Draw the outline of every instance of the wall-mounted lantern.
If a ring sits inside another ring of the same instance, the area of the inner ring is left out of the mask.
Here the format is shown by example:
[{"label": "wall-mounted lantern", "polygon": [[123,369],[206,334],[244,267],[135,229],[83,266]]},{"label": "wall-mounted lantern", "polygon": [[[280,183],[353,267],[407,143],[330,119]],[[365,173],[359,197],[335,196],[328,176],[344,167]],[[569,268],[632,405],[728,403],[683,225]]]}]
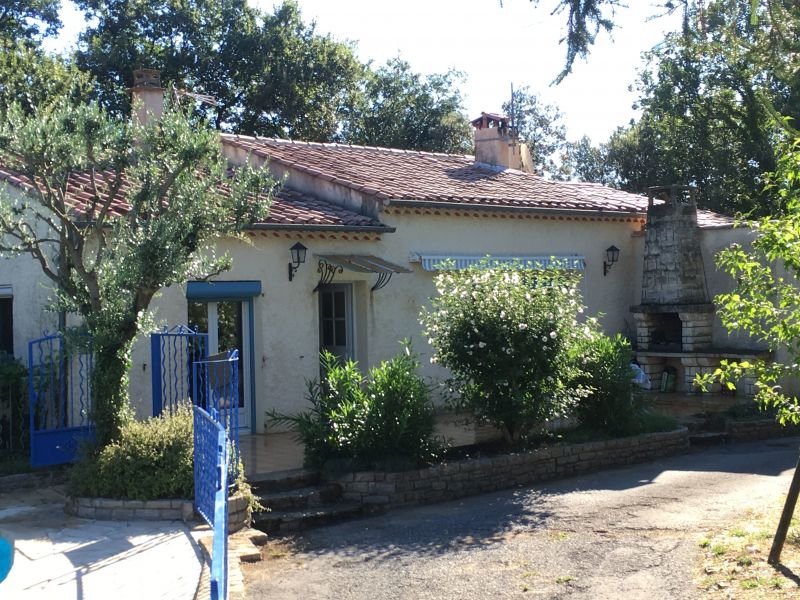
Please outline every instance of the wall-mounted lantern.
[{"label": "wall-mounted lantern", "polygon": [[609,271],[611,267],[614,263],[618,262],[619,258],[620,249],[613,245],[606,249],[606,259],[603,264],[604,276],[606,276]]},{"label": "wall-mounted lantern", "polygon": [[299,267],[299,265],[305,262],[307,248],[299,242],[296,242],[290,249],[292,262],[288,264],[288,275],[289,281],[292,281],[295,273]]}]

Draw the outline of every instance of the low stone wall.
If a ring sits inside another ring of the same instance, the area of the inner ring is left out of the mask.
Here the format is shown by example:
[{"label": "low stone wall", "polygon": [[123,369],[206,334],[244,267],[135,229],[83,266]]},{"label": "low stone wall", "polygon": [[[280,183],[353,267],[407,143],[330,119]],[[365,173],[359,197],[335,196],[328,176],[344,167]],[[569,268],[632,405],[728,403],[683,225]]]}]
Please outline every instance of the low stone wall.
[{"label": "low stone wall", "polygon": [[[68,499],[64,510],[69,514],[83,518],[103,520],[127,521],[132,520],[179,520],[188,521],[194,518],[195,514],[193,502],[189,500],[178,499],[168,500],[151,500],[147,501],[78,497]],[[228,534],[239,532],[250,520],[249,505],[248,498],[240,493],[228,498]]]},{"label": "low stone wall", "polygon": [[730,441],[737,442],[753,441],[781,437],[800,435],[800,427],[791,424],[781,425],[773,419],[757,419],[759,420],[738,421],[728,420],[726,424],[726,430]]},{"label": "low stone wall", "polygon": [[435,465],[425,469],[397,472],[368,471],[335,475],[327,477],[342,486],[343,498],[372,505],[389,507],[413,504],[432,503],[559,478],[576,474],[644,461],[685,452],[689,449],[688,431],[685,427],[669,432],[647,434],[607,441],[578,444],[562,444],[527,452],[474,459],[468,459]]},{"label": "low stone wall", "polygon": [[68,499],[65,508],[66,513],[79,517],[92,519],[125,521],[130,520],[192,520],[194,513],[194,509],[192,501],[180,499],[164,500],[122,500],[103,498],[94,498],[78,497]]},{"label": "low stone wall", "polygon": [[245,525],[249,525],[250,521],[249,505],[248,498],[240,493],[228,498],[228,535],[235,533],[242,529]]}]

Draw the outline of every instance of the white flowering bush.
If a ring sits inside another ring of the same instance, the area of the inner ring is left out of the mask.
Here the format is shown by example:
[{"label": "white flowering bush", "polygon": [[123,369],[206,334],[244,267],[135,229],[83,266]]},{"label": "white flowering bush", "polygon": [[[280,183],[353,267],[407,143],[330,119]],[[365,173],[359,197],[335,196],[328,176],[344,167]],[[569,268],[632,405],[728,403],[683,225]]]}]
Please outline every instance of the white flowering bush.
[{"label": "white flowering bush", "polygon": [[422,311],[421,320],[425,334],[434,350],[432,362],[439,362],[451,371],[450,385],[455,407],[470,409],[476,420],[492,424],[501,430],[507,443],[515,443],[541,427],[546,419],[566,414],[587,391],[575,383],[581,373],[579,360],[575,360],[574,351],[579,342],[594,334],[592,327],[579,323],[578,316],[584,310],[578,287],[577,275],[555,269],[531,270],[484,264],[470,269],[442,272],[435,279],[438,295],[431,299],[431,307]]}]

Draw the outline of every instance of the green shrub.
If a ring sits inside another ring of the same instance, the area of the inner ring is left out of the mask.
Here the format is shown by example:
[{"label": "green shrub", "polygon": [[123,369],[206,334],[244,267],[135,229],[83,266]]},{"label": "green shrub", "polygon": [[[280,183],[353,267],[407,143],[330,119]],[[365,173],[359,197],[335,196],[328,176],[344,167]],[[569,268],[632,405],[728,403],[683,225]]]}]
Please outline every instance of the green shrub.
[{"label": "green shrub", "polygon": [[123,426],[117,439],[93,454],[87,454],[73,467],[69,488],[70,495],[140,500],[179,498],[194,498],[193,465],[193,417],[191,405],[186,404],[179,407],[174,414],[161,416],[142,421],[132,421]]},{"label": "green shrub", "polygon": [[612,435],[630,435],[636,428],[636,423],[643,411],[642,402],[633,394],[632,371],[630,367],[632,359],[632,352],[629,343],[619,335],[612,338],[595,330],[592,335],[577,345],[575,349],[576,358],[581,372],[574,383],[588,390],[588,394],[580,399],[575,407],[575,414],[584,426]]},{"label": "green shrub", "polygon": [[343,462],[355,467],[384,466],[414,466],[431,461],[436,456],[439,446],[434,437],[435,422],[433,406],[428,388],[417,372],[419,360],[405,341],[404,352],[370,370],[366,378],[360,372],[356,362],[348,360],[341,364],[331,353],[323,352],[321,356],[323,379],[308,382],[308,399],[311,405],[309,410],[290,416],[278,414],[273,411],[266,414],[272,423],[288,423],[296,432],[305,449],[305,461],[308,466],[317,467]]},{"label": "green shrub", "polygon": [[456,407],[470,410],[476,420],[492,424],[502,432],[507,443],[516,443],[542,427],[547,419],[567,414],[583,391],[574,385],[576,364],[572,359],[571,349],[578,340],[589,333],[589,327],[577,323],[578,314],[583,311],[576,275],[557,269],[536,270],[491,266],[488,262],[475,268],[442,272],[435,279],[438,295],[431,299],[431,309],[422,311],[421,320],[428,340],[435,352],[432,361],[437,361],[451,371],[450,386],[454,394],[452,404]]}]

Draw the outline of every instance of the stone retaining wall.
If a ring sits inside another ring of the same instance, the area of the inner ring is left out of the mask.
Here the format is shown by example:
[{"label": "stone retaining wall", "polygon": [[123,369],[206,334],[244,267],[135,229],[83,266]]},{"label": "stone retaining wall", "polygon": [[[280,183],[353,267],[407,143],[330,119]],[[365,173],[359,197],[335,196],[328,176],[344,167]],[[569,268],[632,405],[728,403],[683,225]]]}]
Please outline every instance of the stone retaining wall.
[{"label": "stone retaining wall", "polygon": [[329,476],[330,480],[341,484],[344,498],[372,505],[390,507],[413,504],[433,503],[572,475],[616,466],[644,461],[685,452],[689,449],[688,431],[685,427],[670,432],[646,434],[608,441],[579,444],[562,444],[527,452],[483,458],[455,461],[417,470],[397,472],[368,471]]},{"label": "stone retaining wall", "polygon": [[152,500],[145,501],[137,500],[122,500],[103,498],[97,498],[78,497],[68,499],[64,510],[69,514],[84,518],[104,520],[117,520],[121,521],[134,520],[192,520],[194,513],[194,509],[192,501],[182,499]]},{"label": "stone retaining wall", "polygon": [[[69,514],[83,518],[103,520],[128,521],[133,520],[192,520],[195,515],[193,501],[181,499],[140,501],[136,500],[123,500],[100,498],[77,497],[68,499],[64,510]],[[240,494],[228,498],[228,533],[232,534],[240,530],[248,523],[250,518],[248,498]]]},{"label": "stone retaining wall", "polygon": [[788,424],[784,426],[779,424],[773,419],[758,419],[760,420],[740,421],[727,420],[726,429],[730,441],[735,442],[753,441],[779,437],[794,436],[800,435],[800,427]]}]

